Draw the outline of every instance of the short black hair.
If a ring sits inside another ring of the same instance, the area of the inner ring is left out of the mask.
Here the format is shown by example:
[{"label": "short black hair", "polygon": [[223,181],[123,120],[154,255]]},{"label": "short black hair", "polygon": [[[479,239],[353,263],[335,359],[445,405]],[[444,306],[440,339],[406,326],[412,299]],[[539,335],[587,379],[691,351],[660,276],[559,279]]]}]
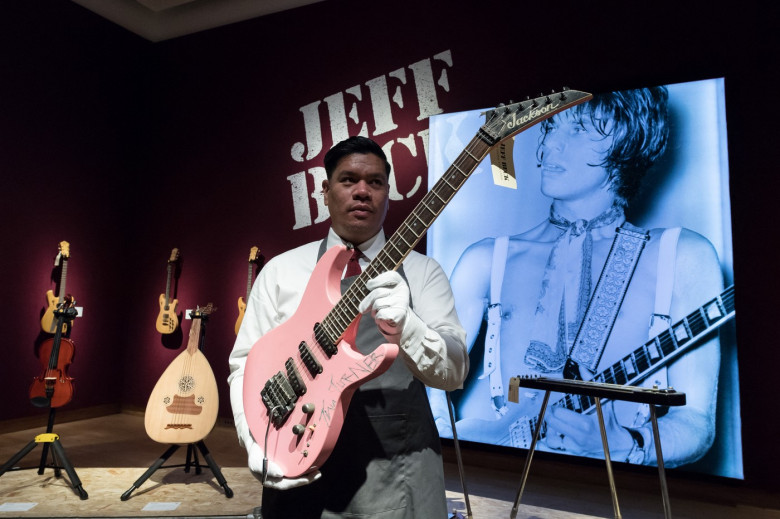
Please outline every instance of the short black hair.
[{"label": "short black hair", "polygon": [[327,179],[330,180],[332,175],[341,159],[349,155],[356,154],[372,154],[378,156],[384,163],[388,179],[391,171],[391,166],[387,159],[386,155],[380,146],[374,141],[368,138],[360,136],[352,136],[334,145],[326,154],[324,158],[324,166],[326,171]]},{"label": "short black hair", "polygon": [[[613,135],[614,140],[603,162],[599,165],[605,167],[609,174],[618,203],[625,206],[638,192],[642,179],[648,170],[666,149],[669,133],[668,110],[668,92],[665,86],[596,94],[591,101],[570,109],[570,113],[578,120],[588,119],[602,136]],[[538,153],[541,154],[541,147],[547,134],[556,125],[551,118],[542,122],[542,134]]]}]

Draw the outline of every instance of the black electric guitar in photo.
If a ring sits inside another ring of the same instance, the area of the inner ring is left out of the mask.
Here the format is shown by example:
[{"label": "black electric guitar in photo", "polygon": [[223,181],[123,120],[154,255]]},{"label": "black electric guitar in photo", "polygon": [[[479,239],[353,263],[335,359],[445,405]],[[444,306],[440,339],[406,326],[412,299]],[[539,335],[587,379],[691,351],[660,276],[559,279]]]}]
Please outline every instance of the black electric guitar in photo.
[{"label": "black electric guitar in photo", "polygon": [[202,351],[204,337],[202,322],[214,311],[213,305],[209,303],[205,308],[199,308],[191,313],[192,324],[190,330],[187,348],[175,358],[163,373],[153,389],[148,401],[145,414],[145,428],[150,438],[160,443],[179,444],[195,443],[206,437],[212,430],[216,422],[219,404],[217,383],[211,367]]},{"label": "black electric guitar in photo", "polygon": [[250,249],[248,264],[248,270],[246,292],[246,299],[239,297],[237,305],[238,307],[238,317],[235,326],[235,333],[238,334],[244,315],[254,279],[254,267],[257,263],[259,258],[258,252],[260,250],[255,246]]},{"label": "black electric guitar in photo", "polygon": [[[57,330],[57,323],[54,314],[55,310],[65,303],[67,293],[66,288],[68,260],[70,255],[70,249],[69,242],[62,240],[59,244],[59,250],[55,262],[55,266],[60,266],[60,279],[58,289],[58,293],[55,297],[53,290],[48,290],[45,295],[47,303],[47,307],[41,319],[41,327],[44,332],[54,334]],[[67,323],[64,323],[61,332],[66,334],[68,327]]]},{"label": "black electric guitar in photo", "polygon": [[167,264],[167,276],[165,292],[159,296],[159,303],[160,309],[156,323],[156,328],[159,333],[164,334],[168,334],[172,333],[177,329],[179,322],[177,312],[178,300],[171,298],[171,283],[173,270],[179,259],[179,249],[173,248]]}]

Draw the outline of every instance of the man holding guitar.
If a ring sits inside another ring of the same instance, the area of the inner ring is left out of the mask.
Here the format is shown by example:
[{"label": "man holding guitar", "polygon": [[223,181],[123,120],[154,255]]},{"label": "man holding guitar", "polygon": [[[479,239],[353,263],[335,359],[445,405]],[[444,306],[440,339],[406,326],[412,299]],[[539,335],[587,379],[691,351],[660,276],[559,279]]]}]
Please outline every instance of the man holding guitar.
[{"label": "man holding guitar", "polygon": [[[521,393],[519,405],[505,400],[511,376],[536,375],[611,382],[669,386],[687,395],[686,406],[672,408],[658,420],[665,464],[671,467],[700,459],[713,444],[720,351],[718,337],[710,328],[692,348],[677,345],[690,339],[691,332],[683,327],[673,329],[668,349],[676,355],[656,369],[645,369],[658,359],[657,344],[643,345],[721,293],[723,281],[718,256],[709,240],[689,229],[639,229],[625,223],[624,209],[638,189],[642,176],[663,152],[668,139],[667,90],[663,87],[605,94],[543,122],[538,154],[542,192],[552,200],[550,217],[532,229],[510,237],[485,239],[470,246],[458,261],[451,278],[460,317],[472,346],[486,315],[494,342],[486,345],[484,365],[473,374],[457,401],[457,432],[460,439],[527,447],[528,418],[537,415],[543,397],[532,391]],[[613,459],[643,464],[656,463],[647,411],[622,401],[607,406],[608,438]],[[595,415],[558,405],[547,411],[544,440],[539,447],[585,456],[604,456]],[[601,329],[587,328],[600,316],[589,312],[610,299],[610,289],[598,289],[602,279],[615,281],[620,287]],[[436,423],[444,437],[452,434],[443,395],[432,395]],[[613,268],[611,249],[619,250],[629,242],[634,244],[623,258],[631,268]],[[714,321],[722,321],[721,309],[714,312]]]},{"label": "man holding guitar", "polygon": [[[231,401],[239,439],[248,451],[249,467],[264,483],[262,510],[264,519],[287,518],[377,516],[392,518],[419,517],[445,517],[447,513],[439,439],[427,401],[425,385],[449,391],[461,386],[468,369],[465,333],[458,320],[449,282],[437,262],[412,250],[397,270],[389,270],[366,282],[367,296],[359,301],[359,310],[363,315],[354,345],[367,357],[384,342],[399,345],[398,355],[385,372],[358,387],[351,399],[338,439],[328,460],[313,471],[289,479],[272,460],[264,459],[264,439],[250,433],[245,412],[243,389],[247,357],[257,340],[292,317],[304,301],[304,292],[320,257],[335,245],[354,247],[361,253],[355,261],[364,269],[386,244],[383,225],[388,208],[390,166],[380,146],[365,137],[352,137],[334,146],[325,156],[326,179],[323,183],[324,198],[330,212],[331,226],[327,238],[298,247],[269,260],[254,284],[230,360]],[[353,272],[348,264],[341,290],[352,281]],[[307,395],[313,402],[325,399]]]}]

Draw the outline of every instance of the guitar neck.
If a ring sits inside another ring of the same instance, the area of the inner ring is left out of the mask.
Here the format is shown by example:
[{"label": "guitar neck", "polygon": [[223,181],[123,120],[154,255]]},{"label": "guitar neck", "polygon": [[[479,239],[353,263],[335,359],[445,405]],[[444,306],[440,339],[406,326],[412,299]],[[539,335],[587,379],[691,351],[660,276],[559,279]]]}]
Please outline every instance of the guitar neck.
[{"label": "guitar neck", "polygon": [[201,322],[201,318],[193,316],[192,319],[192,324],[190,330],[187,348],[186,347],[186,351],[192,355],[197,351],[200,350],[200,340]]},{"label": "guitar neck", "polygon": [[170,298],[169,299],[172,273],[173,264],[168,262],[167,269],[167,276],[165,294],[165,302],[166,306],[169,304]]},{"label": "guitar neck", "polygon": [[246,296],[245,303],[249,304],[248,303],[250,294],[252,286],[253,274],[253,264],[250,260],[248,267],[248,276],[247,283]]},{"label": "guitar neck", "polygon": [[65,299],[66,291],[67,272],[67,268],[68,262],[67,257],[62,257],[62,266],[58,298],[58,302],[60,306],[61,306]]},{"label": "guitar neck", "polygon": [[322,329],[327,335],[331,342],[335,343],[359,313],[358,304],[368,293],[366,282],[381,273],[397,269],[419,241],[438,216],[473,172],[490,150],[491,145],[479,132],[412,212],[402,223],[397,231],[390,237],[377,255],[346,291],[340,300],[322,321]]},{"label": "guitar neck", "polygon": [[[593,382],[622,385],[635,385],[643,380],[691,347],[702,338],[734,317],[735,313],[734,292],[734,285],[731,285],[718,296],[685,317],[625,357],[608,367],[593,378]],[[595,398],[584,395],[569,394],[553,405],[582,413],[592,412],[595,407]]]}]

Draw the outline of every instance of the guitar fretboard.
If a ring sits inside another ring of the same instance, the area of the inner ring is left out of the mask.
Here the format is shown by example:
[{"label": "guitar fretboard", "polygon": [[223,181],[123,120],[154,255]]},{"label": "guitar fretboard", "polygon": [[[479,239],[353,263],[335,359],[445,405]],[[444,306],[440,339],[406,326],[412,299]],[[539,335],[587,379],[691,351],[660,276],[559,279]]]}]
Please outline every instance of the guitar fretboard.
[{"label": "guitar fretboard", "polygon": [[61,280],[60,284],[58,298],[58,306],[60,306],[64,303],[66,294],[67,267],[68,263],[68,258],[63,256],[62,261]]},{"label": "guitar fretboard", "polygon": [[[735,316],[734,285],[731,285],[717,297],[711,300],[629,354],[607,368],[593,378],[594,382],[622,385],[634,385],[647,377],[653,372],[665,365],[710,332]],[[584,395],[568,394],[553,405],[582,413],[589,413],[595,406],[595,398]]]}]

